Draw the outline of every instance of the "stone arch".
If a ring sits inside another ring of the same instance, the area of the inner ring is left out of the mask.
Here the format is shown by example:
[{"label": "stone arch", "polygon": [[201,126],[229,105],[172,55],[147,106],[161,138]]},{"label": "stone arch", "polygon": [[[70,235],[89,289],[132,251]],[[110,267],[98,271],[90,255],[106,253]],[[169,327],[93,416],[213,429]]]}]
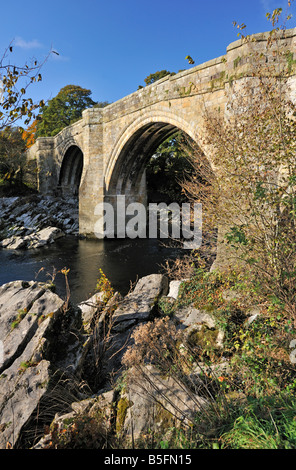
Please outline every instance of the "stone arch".
[{"label": "stone arch", "polygon": [[78,196],[83,167],[83,154],[81,149],[76,145],[71,144],[67,149],[62,160],[61,167],[59,175],[59,181],[58,185],[63,195],[67,195]]},{"label": "stone arch", "polygon": [[127,127],[123,132],[115,145],[105,172],[106,195],[112,197],[113,195],[124,194],[128,197],[130,195],[132,200],[135,195],[140,196],[144,184],[143,177],[146,164],[149,159],[163,141],[179,130],[183,131],[187,135],[197,143],[199,140],[196,130],[192,125],[180,117],[168,112],[156,112],[154,111],[139,118]]}]

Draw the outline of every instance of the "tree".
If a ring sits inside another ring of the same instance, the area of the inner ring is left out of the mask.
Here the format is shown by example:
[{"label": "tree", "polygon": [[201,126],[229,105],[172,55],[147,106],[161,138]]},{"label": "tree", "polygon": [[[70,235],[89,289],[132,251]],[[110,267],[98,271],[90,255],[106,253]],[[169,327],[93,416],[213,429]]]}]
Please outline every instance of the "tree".
[{"label": "tree", "polygon": [[104,102],[98,102],[92,107],[97,108],[102,108],[109,105],[110,103],[111,105],[111,103],[107,101],[102,101]]},{"label": "tree", "polygon": [[[164,77],[168,75],[175,75],[175,72],[170,72],[166,70],[162,70],[154,73],[152,73],[144,79],[144,81],[146,84],[146,86],[154,83]],[[144,87],[140,85],[138,88],[139,89],[143,88]]]},{"label": "tree", "polygon": [[43,62],[34,59],[29,63],[25,63],[21,65],[13,62],[13,51],[14,47],[12,42],[6,49],[0,59],[0,174],[2,182],[9,183],[10,188],[13,182],[19,184],[22,182],[23,171],[26,164],[25,153],[25,143],[22,137],[22,128],[16,127],[16,123],[21,120],[24,125],[29,125],[32,119],[35,119],[44,105],[44,101],[33,102],[33,99],[27,96],[27,90],[33,83],[43,80],[40,72],[42,67],[47,60],[50,52]]},{"label": "tree", "polygon": [[174,74],[176,73],[172,73],[166,70],[162,70],[151,74],[144,79],[144,83],[145,81],[146,85],[149,85],[168,75]]},{"label": "tree", "polygon": [[41,81],[42,77],[40,71],[48,57],[41,63],[34,58],[30,64],[26,63],[22,65],[11,64],[10,56],[13,52],[13,41],[7,48],[0,59],[0,130],[14,125],[18,120],[23,119],[24,124],[28,125],[32,119],[34,119],[44,105],[44,100],[34,103],[32,98],[26,97],[28,87],[35,82]]},{"label": "tree", "polygon": [[[295,157],[296,107],[289,99],[289,77],[295,73],[295,62],[288,51],[282,51],[280,41],[284,36],[286,30],[276,27],[282,10],[278,9],[268,16],[272,21],[273,29],[269,36],[265,53],[258,53],[254,50],[251,60],[253,67],[248,76],[230,87],[231,96],[226,117],[221,117],[219,110],[211,112],[204,111],[205,125],[208,137],[206,144],[212,148],[211,163],[213,167],[220,169],[214,174],[203,153],[196,147],[191,155],[199,183],[193,178],[183,186],[191,198],[203,203],[203,226],[220,226],[223,237],[223,241],[230,249],[232,257],[238,260],[240,268],[249,273],[250,277],[256,288],[275,301],[282,304],[283,311],[293,320],[295,327],[296,301],[296,163]],[[252,48],[252,38],[243,35],[243,39]],[[266,62],[265,57],[276,57],[274,61]],[[201,176],[205,184],[200,184]]]},{"label": "tree", "polygon": [[3,181],[7,181],[10,187],[14,183],[20,184],[22,181],[23,172],[26,161],[24,153],[25,151],[25,144],[20,129],[16,127],[7,127],[4,130],[0,131],[0,174]]},{"label": "tree", "polygon": [[24,140],[26,147],[26,149],[30,148],[35,142],[35,136],[37,131],[37,127],[38,121],[36,118],[29,126],[29,127],[22,132],[22,139]]},{"label": "tree", "polygon": [[37,127],[36,138],[42,136],[54,136],[65,127],[75,122],[81,118],[83,110],[99,104],[91,99],[91,91],[76,85],[67,85],[61,89],[57,95],[47,103],[39,117],[39,121]]},{"label": "tree", "polygon": [[183,191],[182,194],[182,183],[193,173],[193,168],[189,160],[184,157],[185,147],[185,139],[184,134],[179,130],[174,136],[167,139],[161,144],[147,165],[146,170],[146,174],[148,189],[148,196],[154,199],[157,195],[161,196],[163,203],[166,199],[169,202],[177,202],[181,203],[187,200]]}]

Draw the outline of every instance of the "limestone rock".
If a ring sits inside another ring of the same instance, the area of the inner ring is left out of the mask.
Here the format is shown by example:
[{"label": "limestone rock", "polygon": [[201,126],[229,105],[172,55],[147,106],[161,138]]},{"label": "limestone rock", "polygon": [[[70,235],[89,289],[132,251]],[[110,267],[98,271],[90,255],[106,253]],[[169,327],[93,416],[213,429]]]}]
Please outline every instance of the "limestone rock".
[{"label": "limestone rock", "polygon": [[[87,352],[84,359],[84,370],[87,377],[94,377],[94,383],[91,385],[95,388],[100,387],[119,376],[122,368],[121,360],[124,353],[132,341],[131,336],[134,329],[139,323],[147,321],[153,318],[153,310],[159,297],[168,293],[168,281],[165,276],[158,274],[153,274],[141,278],[136,285],[133,291],[122,299],[116,293],[113,299],[107,304],[105,309],[101,313],[92,334],[88,339],[86,348]],[[114,305],[111,304],[115,304],[115,310],[113,314]]]},{"label": "limestone rock", "polygon": [[[0,339],[3,354],[0,360],[0,448],[6,448],[8,442],[11,447],[17,447],[24,436],[31,420],[36,420],[36,411],[41,416],[45,401],[49,401],[53,411],[56,405],[55,401],[50,399],[53,382],[58,379],[56,374],[59,369],[66,371],[69,363],[75,363],[73,356],[69,355],[73,346],[69,341],[72,325],[63,308],[65,302],[44,286],[36,282],[15,281],[0,286]],[[69,332],[63,331],[65,321],[69,323]],[[68,347],[63,343],[65,337]]]},{"label": "limestone rock", "polygon": [[51,243],[55,240],[64,236],[64,232],[60,229],[56,227],[47,227],[39,231],[33,236],[30,237],[32,237],[30,242],[29,245],[32,248],[38,248],[47,244]]},{"label": "limestone rock", "polygon": [[183,280],[174,280],[169,283],[169,291],[167,295],[167,296],[172,298],[177,299],[179,292],[180,286],[182,282],[186,281],[186,279],[181,279]]},{"label": "limestone rock", "polygon": [[10,246],[15,240],[15,236],[14,238],[13,236],[8,238],[3,239],[0,243],[0,245],[2,248],[6,248]]},{"label": "limestone rock", "polygon": [[153,274],[144,277],[139,280],[132,292],[127,295],[113,315],[113,330],[118,332],[130,327],[141,321],[146,321],[150,318],[152,310],[160,296],[168,294],[168,279],[163,274]]},{"label": "limestone rock", "polygon": [[[115,401],[115,392],[112,390],[100,393],[97,396],[85,399],[81,401],[72,403],[70,412],[66,414],[56,414],[50,426],[61,433],[67,428],[69,422],[74,422],[80,418],[86,417],[95,419],[104,431],[105,435],[112,432],[114,407]],[[38,443],[33,446],[33,449],[45,449],[50,448],[50,443],[52,440],[51,432],[40,439]]]},{"label": "limestone rock", "polygon": [[142,433],[146,433],[156,425],[160,431],[165,422],[171,422],[172,426],[178,423],[183,422],[187,424],[195,420],[196,413],[201,412],[207,405],[206,399],[196,395],[188,390],[172,377],[163,377],[162,373],[152,365],[146,365],[144,372],[140,377],[132,369],[129,371],[128,392],[120,398],[126,400],[126,411],[125,416],[120,415],[117,408],[117,418],[120,422],[117,427],[125,436],[130,437],[133,435],[135,439],[139,438]]},{"label": "limestone rock", "polygon": [[224,332],[218,329],[215,321],[212,315],[207,312],[198,309],[191,305],[177,310],[174,315],[174,318],[180,328],[184,329],[185,337],[190,337],[195,331],[199,331],[205,326],[211,330],[217,329],[216,346],[220,348],[223,346]]},{"label": "limestone rock", "polygon": [[180,322],[182,326],[187,327],[191,326],[194,324],[206,324],[210,328],[215,328],[215,322],[211,315],[204,311],[196,308],[190,305],[190,306],[179,309],[175,312],[174,318]]},{"label": "limestone rock", "polygon": [[98,292],[100,293],[96,293],[91,297],[87,300],[80,303],[78,306],[80,308],[84,325],[87,330],[90,330],[91,326],[91,323],[93,319],[96,315],[98,311],[98,309],[102,309],[103,304],[104,306],[103,299],[103,292]]},{"label": "limestone rock", "polygon": [[[9,249],[23,249],[27,244],[27,240],[19,236],[15,237],[11,237],[10,239],[7,239],[12,241],[9,243],[8,243],[7,247],[9,247]],[[7,240],[4,240],[4,244],[2,244],[2,247],[5,247],[5,241],[7,244]]]},{"label": "limestone rock", "polygon": [[13,236],[9,238],[2,240],[1,244],[2,248],[15,249],[38,248],[53,242],[57,239],[62,237],[65,235],[63,231],[56,227],[47,227],[35,233],[32,233],[23,237],[21,236]]}]

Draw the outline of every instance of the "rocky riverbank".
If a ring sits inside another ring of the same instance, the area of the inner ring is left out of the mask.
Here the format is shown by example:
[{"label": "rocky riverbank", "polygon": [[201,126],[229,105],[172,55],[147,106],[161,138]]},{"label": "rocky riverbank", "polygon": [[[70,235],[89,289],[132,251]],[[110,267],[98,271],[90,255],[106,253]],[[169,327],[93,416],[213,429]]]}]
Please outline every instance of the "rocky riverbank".
[{"label": "rocky riverbank", "polygon": [[18,197],[6,197],[0,198],[0,247],[7,249],[28,249],[37,248],[53,242],[58,238],[62,237],[68,234],[78,236],[78,201],[74,198],[61,198],[38,195],[34,195]]},{"label": "rocky riverbank", "polygon": [[[170,304],[175,303],[181,281],[169,282],[166,276],[157,273],[140,279],[133,290],[123,298],[116,292],[107,302],[103,293],[96,293],[87,301],[74,306],[58,297],[45,283],[16,281],[0,286],[0,343],[3,347],[0,368],[0,448],[51,448],[55,446],[54,440],[56,436],[71,431],[68,424],[87,418],[89,424],[99,416],[103,441],[119,434],[128,440],[137,439],[156,425],[160,429],[167,427],[169,422],[185,422],[207,405],[207,399],[199,393],[200,369],[198,365],[190,373],[190,382],[197,384],[195,389],[187,389],[174,376],[164,375],[152,364],[146,366],[144,377],[137,377],[133,365],[128,367],[121,361],[128,348],[134,345],[134,334],[141,325],[152,325],[155,320],[160,319],[158,304],[160,300]],[[179,310],[173,319],[165,318],[175,329],[189,332],[198,331],[205,325],[214,331],[216,327],[210,315],[190,306]],[[218,330],[215,339],[218,348],[222,346],[223,337]],[[220,363],[219,368],[228,366]]]}]

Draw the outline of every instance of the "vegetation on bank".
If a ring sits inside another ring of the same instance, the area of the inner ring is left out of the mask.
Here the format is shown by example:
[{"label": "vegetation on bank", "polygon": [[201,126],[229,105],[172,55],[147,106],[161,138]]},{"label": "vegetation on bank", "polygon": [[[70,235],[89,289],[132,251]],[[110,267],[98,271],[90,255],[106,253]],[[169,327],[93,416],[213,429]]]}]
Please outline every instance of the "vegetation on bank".
[{"label": "vegetation on bank", "polygon": [[[190,280],[182,282],[178,297],[174,303],[165,298],[160,298],[158,305],[158,315],[154,321],[142,324],[134,333],[135,345],[127,350],[123,361],[127,371],[133,367],[133,377],[138,376],[144,384],[147,379],[146,364],[153,364],[163,377],[174,377],[192,400],[197,395],[206,399],[206,406],[187,422],[170,417],[158,402],[158,411],[155,415],[155,422],[150,431],[133,442],[122,434],[124,416],[129,406],[124,396],[117,403],[116,416],[113,428],[109,429],[104,413],[98,412],[94,415],[79,414],[63,424],[62,429],[54,424],[49,428],[51,439],[49,446],[53,448],[168,449],[296,449],[296,372],[293,351],[290,347],[291,340],[296,338],[296,330],[283,305],[262,294],[259,287],[250,282],[250,276],[233,271],[223,273],[196,268]],[[186,336],[176,327],[174,319],[179,309],[191,305],[215,319],[215,328],[204,327],[199,334]],[[110,284],[102,272],[97,286],[109,296]],[[129,386],[124,373],[117,385],[118,393]],[[223,347],[216,345],[217,331],[223,331]],[[198,382],[196,373],[198,368]]]},{"label": "vegetation on bank", "polygon": [[37,191],[34,186],[27,183],[20,182],[14,181],[11,182],[4,178],[0,178],[0,197],[5,197],[26,196],[32,194],[37,194]]},{"label": "vegetation on bank", "polygon": [[[195,172],[192,179],[182,186],[192,200],[203,202],[203,224],[209,233],[220,227],[226,251],[232,258],[232,268],[208,272],[201,257],[198,263],[194,254],[189,265],[188,280],[183,282],[176,302],[161,297],[158,303],[158,317],[152,322],[140,326],[134,334],[135,345],[127,350],[123,361],[128,370],[131,366],[141,378],[148,381],[146,367],[150,363],[163,375],[175,377],[191,398],[198,394],[206,399],[207,405],[186,423],[165,421],[162,430],[157,426],[136,442],[125,442],[117,431],[105,437],[102,447],[120,448],[125,447],[159,449],[296,449],[296,359],[295,355],[296,331],[296,248],[295,225],[296,221],[295,104],[286,98],[293,66],[290,56],[281,53],[277,39],[286,31],[278,26],[282,11],[278,9],[267,16],[273,27],[268,40],[266,55],[275,58],[270,64],[254,51],[250,56],[254,66],[251,83],[248,78],[240,82],[240,100],[234,100],[227,120],[221,119],[219,112],[211,114],[205,111],[205,121],[213,154],[212,164],[219,163],[219,173],[214,174],[211,165],[200,150],[194,146],[191,154]],[[174,319],[179,309],[191,305],[214,319],[215,327],[204,326],[186,337],[176,327]],[[70,440],[62,441],[61,436],[55,435],[53,446],[67,447],[76,446],[72,427],[64,431],[63,438],[70,433]],[[252,39],[239,33],[242,39],[249,42],[252,52]],[[100,286],[110,288],[106,279],[102,278]],[[222,346],[217,343],[218,332],[223,336]],[[198,368],[198,382],[192,379]],[[101,426],[104,419],[100,416],[97,421]],[[238,91],[233,87],[231,93]]]},{"label": "vegetation on bank", "polygon": [[296,448],[296,422],[295,418],[296,406],[295,392],[296,382],[296,370],[290,345],[296,334],[294,323],[283,305],[274,297],[264,295],[260,288],[260,281],[254,283],[248,275],[232,271],[223,274],[214,271],[210,273],[198,268],[189,281],[183,283],[178,300],[168,313],[173,318],[175,310],[189,303],[210,314],[215,320],[217,326],[223,333],[223,348],[218,348],[212,337],[211,329],[205,329],[201,335],[195,337],[193,342],[189,340],[190,352],[194,354],[194,361],[201,361],[210,368],[214,365],[226,361],[230,367],[220,375],[212,374],[212,390],[216,387],[215,396],[215,406],[208,417],[198,413],[195,425],[185,433],[188,438],[191,446],[206,448],[218,447],[223,448]]}]

